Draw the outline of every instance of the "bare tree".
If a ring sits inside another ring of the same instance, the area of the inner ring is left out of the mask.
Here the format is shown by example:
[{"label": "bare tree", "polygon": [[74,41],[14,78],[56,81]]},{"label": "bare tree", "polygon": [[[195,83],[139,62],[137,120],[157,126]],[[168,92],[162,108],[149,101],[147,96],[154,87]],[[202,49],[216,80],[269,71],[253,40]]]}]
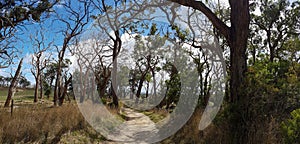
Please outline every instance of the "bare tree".
[{"label": "bare tree", "polygon": [[95,89],[98,88],[98,90],[100,98],[103,98],[108,87],[108,83],[110,79],[111,75],[111,64],[112,66],[111,58],[110,49],[111,48],[107,47],[107,42],[105,38],[105,34],[96,32],[97,33],[93,32],[92,33],[88,33],[89,35],[84,37],[84,39],[77,43],[75,47],[71,49],[71,53],[75,55],[77,59],[77,66],[79,71],[79,75],[77,75],[81,83],[80,88],[81,89],[80,102],[83,102],[84,99],[89,99],[90,97],[93,102],[97,102],[97,98],[94,98],[94,93],[92,93],[86,96],[87,91],[86,91],[90,86],[87,85],[88,81],[85,81],[90,75],[92,71],[95,77],[95,85],[92,85]]},{"label": "bare tree", "polygon": [[[57,105],[57,103],[60,97],[65,97],[65,91],[64,93],[61,84],[62,86],[62,71],[63,63],[66,51],[68,47],[72,44],[73,40],[84,31],[84,27],[88,24],[90,11],[89,10],[90,2],[88,1],[81,1],[80,0],[78,1],[79,5],[77,8],[71,3],[75,1],[68,1],[64,3],[61,4],[67,13],[66,17],[62,17],[58,16],[59,21],[66,25],[66,29],[62,30],[63,36],[64,34],[64,39],[63,43],[61,47],[56,46],[58,53],[58,59],[56,71],[56,77],[54,89],[54,105]],[[60,101],[60,105],[61,105],[63,101]]]},{"label": "bare tree", "polygon": [[42,31],[44,30],[42,29],[36,32],[36,36],[31,36],[31,41],[33,41],[34,52],[32,56],[32,59],[31,63],[33,67],[31,70],[31,72],[33,75],[35,79],[36,85],[35,83],[34,102],[38,102],[38,90],[39,92],[39,98],[42,99],[43,95],[43,82],[42,77],[43,71],[46,67],[48,61],[49,63],[50,56],[52,55],[45,56],[44,53],[45,52],[51,48],[53,42],[49,42],[46,46],[45,41],[46,41],[45,36]]},{"label": "bare tree", "polygon": [[38,22],[41,20],[42,14],[48,13],[51,12],[52,7],[59,1],[57,0],[46,0],[42,1],[38,0],[24,1],[17,0],[19,1],[1,1],[0,4],[0,42],[1,46],[0,51],[0,68],[7,68],[12,62],[12,61],[15,56],[15,50],[16,50],[12,44],[13,43],[15,42],[15,38],[16,38],[14,34],[18,29],[18,27],[24,25],[24,22],[29,21],[33,21]]},{"label": "bare tree", "polygon": [[9,107],[10,103],[10,102],[16,91],[16,87],[18,82],[18,79],[20,75],[23,61],[23,58],[22,58],[19,63],[17,69],[13,78],[10,84],[8,91],[8,93],[6,101],[4,105],[4,107]]}]

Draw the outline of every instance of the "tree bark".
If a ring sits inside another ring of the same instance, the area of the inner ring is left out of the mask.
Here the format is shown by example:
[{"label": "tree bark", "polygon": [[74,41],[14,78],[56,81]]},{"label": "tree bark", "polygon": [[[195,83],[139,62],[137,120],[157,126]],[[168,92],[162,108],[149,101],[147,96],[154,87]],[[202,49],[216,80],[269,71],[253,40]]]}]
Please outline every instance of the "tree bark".
[{"label": "tree bark", "polygon": [[[53,103],[54,101],[54,106],[57,106],[58,99],[59,93],[59,87],[61,83],[60,80],[61,82],[60,78],[61,80],[61,68],[57,68],[56,81],[55,80],[54,91],[54,96]],[[58,67],[60,67],[59,65]]]},{"label": "tree bark", "polygon": [[40,91],[39,95],[39,99],[43,99],[43,83],[42,76],[40,73],[40,76],[39,81],[40,79],[39,85]]},{"label": "tree bark", "polygon": [[65,98],[66,97],[69,84],[72,82],[72,75],[67,79],[65,79],[65,81],[64,86],[63,86],[61,95],[59,97],[59,105],[62,106],[64,102]]},{"label": "tree bark", "polygon": [[18,66],[18,67],[14,76],[9,87],[8,93],[6,101],[4,105],[4,107],[9,107],[10,103],[10,102],[16,91],[16,87],[19,76],[20,76],[22,64],[23,62],[23,58],[22,58],[19,63]]},{"label": "tree bark", "polygon": [[59,99],[59,97],[61,94],[61,87],[62,71],[62,67],[65,54],[65,52],[67,48],[67,46],[72,37],[72,35],[68,35],[64,38],[64,42],[62,48],[58,53],[58,64],[56,70],[56,79],[54,89],[54,106],[57,106],[57,103]]},{"label": "tree bark", "polygon": [[243,97],[242,93],[243,87],[242,89],[246,70],[247,70],[247,66],[246,62],[247,58],[246,55],[247,43],[249,32],[250,15],[249,10],[249,0],[230,0],[231,12],[231,19],[230,38],[228,39],[230,48],[230,82],[231,102],[235,103],[239,101],[240,100],[238,99]]},{"label": "tree bark", "polygon": [[42,54],[43,53],[39,52],[34,54],[36,58],[36,59],[35,61],[33,56],[32,58],[32,62],[34,67],[35,67],[36,71],[35,71],[32,69],[31,71],[35,79],[36,85],[35,83],[34,98],[34,103],[38,102],[38,93],[39,89],[38,91],[40,84],[40,74],[41,76],[40,72],[41,68],[40,70],[40,59],[42,55]]},{"label": "tree bark", "polygon": [[116,108],[118,107],[118,97],[116,93],[118,87],[117,84],[117,77],[116,79],[117,73],[117,58],[121,49],[122,42],[120,36],[119,32],[117,29],[115,32],[116,39],[114,40],[112,41],[114,41],[113,52],[113,61],[112,78],[112,93],[113,103]]},{"label": "tree bark", "polygon": [[36,81],[34,93],[34,103],[38,102],[38,92],[39,82],[39,78],[37,77],[36,76],[35,81]]},{"label": "tree bark", "polygon": [[[101,73],[96,75],[97,86],[99,89],[99,97],[102,98],[104,97],[106,88],[107,88],[107,85],[111,76],[111,72],[108,67],[103,67],[102,75]],[[103,80],[100,79],[102,78]]]}]

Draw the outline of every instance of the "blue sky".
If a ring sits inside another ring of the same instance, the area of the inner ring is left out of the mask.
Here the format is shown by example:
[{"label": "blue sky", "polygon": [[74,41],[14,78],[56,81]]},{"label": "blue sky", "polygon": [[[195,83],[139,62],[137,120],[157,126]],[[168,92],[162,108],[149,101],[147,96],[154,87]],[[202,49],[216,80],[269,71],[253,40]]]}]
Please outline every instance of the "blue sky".
[{"label": "blue sky", "polygon": [[[43,28],[43,32],[45,35],[46,41],[45,39],[45,44],[47,44],[51,41],[54,41],[54,45],[61,46],[63,42],[63,36],[61,32],[59,32],[67,27],[63,24],[63,23],[56,20],[54,14],[51,14],[50,18],[46,18],[42,23],[32,22],[26,22],[27,24],[23,27],[18,28],[18,33],[17,31],[16,36],[22,41],[17,42],[15,45],[18,50],[19,50],[18,57],[17,59],[14,59],[15,64],[11,65],[11,67],[6,69],[0,69],[0,75],[8,76],[10,72],[14,72],[14,68],[15,70],[18,63],[21,57],[25,58],[23,66],[23,71],[22,75],[29,79],[28,80],[32,82],[33,85],[34,81],[34,80],[33,76],[30,71],[31,66],[30,64],[31,58],[30,56],[33,52],[33,44],[31,41],[30,36],[35,36],[37,31],[42,28]],[[54,8],[58,15],[67,18],[66,16],[66,12],[62,6],[59,5],[54,7]],[[162,25],[167,24],[166,19],[158,17],[158,18],[154,19],[157,21],[162,22]],[[71,1],[74,6],[75,6],[79,4],[75,1]],[[161,15],[162,13],[160,12],[156,12],[157,16]],[[113,1],[107,0],[107,3],[109,3]],[[56,52],[56,50],[52,48],[52,51]],[[90,26],[88,25],[85,27],[87,28]],[[60,1],[64,3],[64,0]],[[92,21],[89,22],[92,23]]]},{"label": "blue sky", "polygon": [[[66,25],[55,18],[55,14],[51,14],[49,18],[45,18],[42,22],[38,23],[39,22],[24,22],[27,24],[21,27],[18,27],[18,31],[16,35],[19,39],[19,40],[15,45],[16,49],[18,49],[19,53],[15,53],[18,55],[18,58],[14,59],[14,64],[13,64],[8,68],[4,69],[0,69],[0,75],[7,76],[11,75],[10,74],[10,73],[14,74],[14,72],[17,66],[19,61],[22,57],[24,58],[22,74],[24,76],[33,84],[35,83],[34,78],[31,72],[30,71],[31,67],[32,67],[30,63],[31,61],[31,54],[32,54],[34,50],[32,41],[31,41],[30,37],[35,36],[37,32],[41,29],[43,29],[43,31],[42,31],[45,36],[45,42],[46,46],[49,42],[53,41],[54,45],[61,46],[63,43],[63,38],[64,38],[61,31],[62,30],[66,29]],[[54,7],[54,9],[57,13],[58,15],[67,19],[66,12],[62,6],[59,5]],[[72,3],[75,7],[79,4],[72,0]],[[87,29],[92,22],[92,21],[89,22],[91,23],[87,25],[86,27]],[[56,48],[53,48],[52,51],[56,52]],[[159,18],[156,20],[161,21]],[[112,1],[108,1],[109,4]],[[92,13],[95,14],[95,12]],[[65,1],[60,1],[63,2]]]},{"label": "blue sky", "polygon": [[[44,19],[45,20],[41,23],[33,22],[26,22],[27,24],[23,27],[18,28],[18,32],[16,34],[18,38],[23,41],[18,41],[15,45],[16,47],[19,51],[18,55],[18,59],[14,59],[15,64],[11,65],[12,66],[6,69],[0,69],[0,75],[8,76],[10,72],[14,72],[19,61],[21,57],[25,58],[23,66],[23,71],[22,75],[29,79],[28,80],[32,82],[33,85],[34,81],[34,80],[33,76],[30,71],[31,66],[30,64],[31,58],[30,56],[33,52],[33,45],[31,41],[30,36],[35,36],[37,31],[41,28],[43,28],[43,32],[45,35],[46,41],[45,39],[45,44],[47,44],[51,41],[54,41],[54,45],[61,46],[63,42],[63,36],[61,32],[59,31],[64,30],[66,26],[60,22],[56,20],[54,14],[50,14],[52,15],[48,18]],[[66,13],[63,7],[59,5],[54,7],[54,8],[58,15],[67,18]],[[164,23],[166,19],[162,18],[159,18],[159,17],[154,20]],[[74,1],[71,1],[75,7],[77,5],[79,4]],[[53,48],[52,51],[56,52],[56,49]],[[156,14],[160,15],[162,13],[158,12]],[[107,0],[108,3],[112,1],[108,0]],[[88,25],[85,27],[87,28],[90,26]],[[62,3],[65,0],[61,0]],[[224,2],[223,0],[220,1]],[[92,23],[92,21],[89,22]]]},{"label": "blue sky", "polygon": [[[32,41],[31,41],[30,37],[35,37],[37,32],[42,29],[44,30],[42,31],[45,36],[45,43],[46,45],[52,41],[54,42],[53,45],[61,46],[63,42],[63,36],[61,30],[64,30],[66,26],[65,24],[57,20],[54,13],[53,13],[49,16],[43,15],[44,19],[40,22],[34,22],[30,21],[30,22],[26,21],[23,26],[18,27],[16,32],[15,35],[18,39],[18,41],[12,45],[19,51],[15,53],[18,57],[13,60],[15,62],[8,68],[4,69],[0,69],[0,75],[5,76],[10,76],[10,73],[14,74],[14,72],[17,66],[20,59],[24,58],[22,74],[24,76],[33,84],[35,83],[34,80],[33,76],[30,71],[31,66],[30,64],[31,58],[31,54],[32,54],[34,50]],[[54,9],[60,17],[66,17],[66,13],[63,7],[59,5],[58,5],[54,7]],[[72,1],[74,6],[75,6],[79,4],[74,2],[76,1]],[[56,52],[56,50],[53,46],[52,51]],[[60,1],[63,2],[65,1]]]}]

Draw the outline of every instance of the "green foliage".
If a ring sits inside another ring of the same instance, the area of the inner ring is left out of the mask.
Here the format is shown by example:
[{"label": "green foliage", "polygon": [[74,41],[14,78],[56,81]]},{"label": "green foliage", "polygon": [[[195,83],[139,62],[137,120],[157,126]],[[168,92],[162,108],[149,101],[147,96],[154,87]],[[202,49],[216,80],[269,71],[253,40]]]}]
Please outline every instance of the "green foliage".
[{"label": "green foliage", "polygon": [[150,35],[155,35],[158,30],[156,24],[154,23],[151,27],[150,31]]},{"label": "green foliage", "polygon": [[258,61],[256,64],[250,67],[249,68],[248,75],[249,81],[251,84],[265,88],[265,90],[269,91],[270,92],[278,92],[278,91],[286,86],[286,82],[285,81],[287,80],[290,66],[291,65],[290,62],[286,61],[272,62],[266,63],[262,61]]},{"label": "green foliage", "polygon": [[30,81],[29,81],[23,76],[22,75],[19,79],[19,85],[23,88],[25,88],[30,85]]},{"label": "green foliage", "polygon": [[292,117],[281,124],[282,133],[284,137],[284,142],[288,144],[295,143],[296,143],[300,142],[300,109],[297,109],[293,111],[292,110],[291,115]]},{"label": "green foliage", "polygon": [[297,54],[300,50],[300,38],[296,37],[297,38],[290,39],[287,41],[285,43],[281,49],[280,51],[280,55],[282,59],[285,59],[290,61],[294,61],[296,62],[300,60],[300,58],[299,54]]},{"label": "green foliage", "polygon": [[172,25],[171,29],[175,31],[174,33],[175,37],[180,38],[178,39],[182,42],[185,42],[187,39],[189,35],[190,34],[189,29],[186,29],[182,30],[179,26],[175,25]]},{"label": "green foliage", "polygon": [[147,73],[145,77],[145,80],[148,82],[150,82],[152,77],[153,76],[149,73]]},{"label": "green foliage", "polygon": [[293,2],[286,0],[277,0],[273,1],[269,0],[265,0],[263,1],[256,1],[253,3],[257,6],[257,10],[260,10],[261,14],[256,13],[252,9],[252,24],[250,30],[250,50],[253,55],[259,54],[266,53],[265,49],[268,49],[271,62],[275,58],[282,59],[281,53],[283,49],[282,47],[285,43],[285,42],[291,38],[299,36],[299,30],[297,24],[299,24],[300,20],[299,14],[300,8],[299,4],[297,2]]},{"label": "green foliage", "polygon": [[166,117],[168,114],[169,113],[163,110],[159,111],[146,111],[142,113],[144,114],[150,118],[152,122],[153,121],[155,123],[159,122],[165,118],[166,118]]},{"label": "green foliage", "polygon": [[51,93],[51,85],[50,87],[49,83],[47,83],[44,79],[43,84],[44,96],[45,94],[48,98]]},{"label": "green foliage", "polygon": [[165,81],[167,89],[165,98],[166,98],[168,107],[172,102],[176,103],[178,102],[180,97],[181,85],[180,76],[175,66],[171,63],[166,63],[168,64],[164,65],[163,69],[170,73],[170,77],[169,79]]},{"label": "green foliage", "polygon": [[42,14],[46,12],[50,12],[53,5],[57,3],[59,1],[53,1],[53,2],[48,0],[36,1],[37,0],[29,1],[15,0],[13,1],[2,1],[0,2],[0,6],[1,10],[5,10],[7,12],[1,18],[2,23],[0,25],[0,30],[4,27],[14,27],[19,24],[26,20],[30,20],[39,21]]}]

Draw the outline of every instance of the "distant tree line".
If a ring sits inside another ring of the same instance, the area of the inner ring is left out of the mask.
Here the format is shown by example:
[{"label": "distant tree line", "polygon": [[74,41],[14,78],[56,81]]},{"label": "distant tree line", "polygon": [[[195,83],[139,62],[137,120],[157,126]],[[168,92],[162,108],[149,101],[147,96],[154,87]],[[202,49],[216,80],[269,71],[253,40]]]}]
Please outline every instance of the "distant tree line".
[{"label": "distant tree line", "polygon": [[[18,79],[18,85],[16,85],[20,88],[26,88],[30,86],[31,84],[31,83],[26,77],[22,76]],[[8,87],[11,83],[12,77],[8,77],[0,76],[0,87]]]}]

